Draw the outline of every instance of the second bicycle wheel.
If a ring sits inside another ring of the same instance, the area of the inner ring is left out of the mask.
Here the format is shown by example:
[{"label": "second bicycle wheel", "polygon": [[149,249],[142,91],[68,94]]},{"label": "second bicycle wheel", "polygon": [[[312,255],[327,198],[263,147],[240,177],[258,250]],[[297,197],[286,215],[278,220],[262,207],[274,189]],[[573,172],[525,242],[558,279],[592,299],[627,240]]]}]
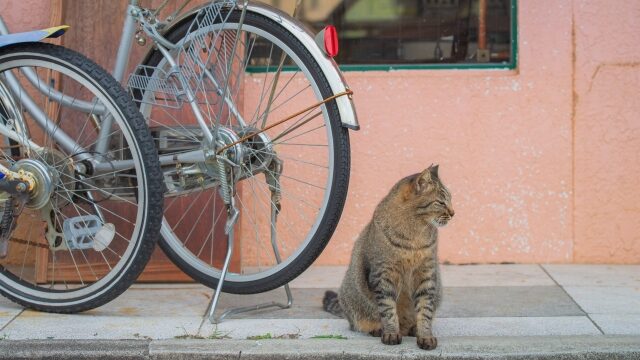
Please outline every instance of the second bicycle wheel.
[{"label": "second bicycle wheel", "polygon": [[[0,50],[0,164],[18,176],[8,175],[1,179],[3,186],[0,195],[0,293],[23,306],[43,311],[70,313],[88,310],[103,305],[125,291],[141,273],[153,250],[158,235],[162,212],[162,184],[157,154],[144,120],[126,92],[108,73],[84,56],[68,49],[48,44],[29,43],[7,46]],[[30,185],[8,183],[18,179]]]},{"label": "second bicycle wheel", "polygon": [[[350,156],[348,132],[342,126],[335,100],[315,109],[304,112],[231,148],[239,179],[235,199],[240,212],[236,230],[235,255],[223,288],[225,292],[244,294],[264,292],[287,283],[304,271],[321,253],[335,230],[345,202],[349,178]],[[166,36],[169,41],[184,44],[183,49],[201,48],[192,45],[205,38],[205,45],[194,62],[194,51],[174,51],[174,55],[181,64],[203,63],[213,76],[208,77],[198,72],[188,79],[197,95],[196,101],[213,133],[219,120],[219,144],[228,145],[247,135],[255,134],[272,124],[333,95],[328,82],[317,63],[300,41],[283,26],[261,15],[247,12],[234,53],[241,11],[220,14],[214,23],[196,29],[190,20],[177,26]],[[217,286],[227,245],[224,227],[227,217],[210,164],[204,162],[195,164],[165,163],[163,167],[167,188],[161,246],[170,259],[194,279],[210,287]],[[181,103],[168,92],[163,96],[157,92],[152,100],[147,93],[134,90],[134,97],[142,100],[141,109],[148,122],[162,158],[170,159],[203,147],[202,133],[188,103]],[[166,60],[156,51],[137,72],[147,75],[172,72]],[[229,94],[226,100],[220,98],[225,92]],[[274,253],[274,247],[279,252],[280,260]]]}]

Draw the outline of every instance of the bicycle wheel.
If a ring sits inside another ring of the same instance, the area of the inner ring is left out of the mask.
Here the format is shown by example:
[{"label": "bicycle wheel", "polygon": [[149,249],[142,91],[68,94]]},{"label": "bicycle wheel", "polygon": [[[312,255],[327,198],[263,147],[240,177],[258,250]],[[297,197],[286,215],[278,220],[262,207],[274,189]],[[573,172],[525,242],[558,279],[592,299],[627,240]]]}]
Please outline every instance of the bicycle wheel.
[{"label": "bicycle wheel", "polygon": [[[241,174],[235,199],[240,211],[235,238],[240,243],[223,287],[224,292],[243,294],[263,292],[286,284],[305,270],[322,252],[335,230],[345,202],[349,178],[350,156],[348,132],[342,126],[335,100],[316,109],[304,112],[279,127],[273,128],[231,147],[233,159]],[[283,26],[259,14],[247,13],[238,41],[237,50],[233,52],[241,11],[222,10],[221,14],[206,17],[201,13],[195,18],[216,19],[213,24],[193,29],[196,22],[185,21],[165,36],[173,43],[182,41],[183,49],[195,49],[204,44],[194,42],[205,40],[208,47],[199,52],[200,59],[184,58],[196,53],[181,50],[173,53],[183,67],[195,63],[206,64],[214,79],[200,73],[188,75],[203,80],[192,85],[197,93],[196,101],[211,129],[220,121],[218,144],[228,145],[249,134],[255,134],[269,125],[333,95],[328,82],[317,63],[301,42]],[[224,227],[227,217],[216,183],[215,173],[206,162],[190,166],[172,164],[163,168],[167,189],[160,245],[169,258],[188,275],[213,289],[218,283],[227,243]],[[134,89],[133,94],[141,103],[141,111],[149,123],[161,156],[175,156],[197,149],[208,150],[188,103],[180,104],[171,92],[154,89]],[[138,70],[138,75],[168,74],[172,69],[157,51]],[[279,208],[276,218],[272,218],[272,208]],[[221,97],[226,87],[229,101]],[[283,66],[280,75],[276,70],[281,62]],[[279,257],[274,254],[274,247],[279,251]]]},{"label": "bicycle wheel", "polygon": [[[162,183],[157,152],[143,118],[127,93],[108,73],[87,58],[73,51],[49,44],[29,43],[0,48],[0,164],[32,182],[29,190],[23,193],[8,191],[1,193],[0,244],[7,250],[0,262],[0,294],[24,306],[43,311],[66,313],[83,311],[103,305],[125,291],[142,271],[150,256],[158,236],[162,214]],[[42,122],[42,115],[48,116],[48,122]]]}]

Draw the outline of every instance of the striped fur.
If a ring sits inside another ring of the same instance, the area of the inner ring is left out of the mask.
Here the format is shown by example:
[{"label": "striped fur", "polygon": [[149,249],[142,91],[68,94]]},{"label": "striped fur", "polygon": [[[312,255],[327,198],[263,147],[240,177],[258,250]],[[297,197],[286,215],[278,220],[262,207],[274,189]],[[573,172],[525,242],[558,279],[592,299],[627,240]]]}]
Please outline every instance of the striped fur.
[{"label": "striped fur", "polygon": [[414,174],[399,181],[377,207],[371,221],[364,229],[355,243],[350,264],[338,294],[328,290],[323,300],[324,309],[333,314],[344,317],[349,321],[352,330],[368,333],[374,336],[380,336],[384,344],[399,344],[406,335],[416,336],[418,345],[424,349],[434,349],[438,343],[432,332],[432,321],[442,296],[442,289],[437,254],[438,233],[437,228],[446,225],[454,214],[451,204],[451,195],[438,177],[438,165],[430,167],[419,174]]}]

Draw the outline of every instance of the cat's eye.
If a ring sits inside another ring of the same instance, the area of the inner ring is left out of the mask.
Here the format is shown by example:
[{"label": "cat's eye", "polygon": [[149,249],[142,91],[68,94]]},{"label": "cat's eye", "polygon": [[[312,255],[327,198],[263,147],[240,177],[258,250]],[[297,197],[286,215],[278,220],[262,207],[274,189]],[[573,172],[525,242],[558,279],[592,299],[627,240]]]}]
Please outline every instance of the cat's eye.
[{"label": "cat's eye", "polygon": [[423,205],[418,206],[418,208],[427,208],[434,204],[435,202],[436,201],[432,201],[430,202],[429,202]]}]

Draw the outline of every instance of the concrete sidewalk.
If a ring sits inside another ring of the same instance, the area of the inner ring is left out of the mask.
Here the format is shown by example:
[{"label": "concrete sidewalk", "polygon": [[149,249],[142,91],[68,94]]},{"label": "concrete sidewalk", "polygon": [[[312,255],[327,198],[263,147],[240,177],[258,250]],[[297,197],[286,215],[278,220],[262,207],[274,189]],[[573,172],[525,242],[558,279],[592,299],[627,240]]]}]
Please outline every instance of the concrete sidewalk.
[{"label": "concrete sidewalk", "polygon": [[[349,331],[347,322],[322,311],[321,300],[325,290],[337,288],[345,271],[345,267],[313,267],[291,284],[294,297],[294,308],[253,312],[230,318],[216,327],[203,318],[212,292],[208,289],[196,284],[138,284],[107,306],[78,315],[45,314],[23,309],[4,299],[0,300],[0,351],[0,357],[11,358],[40,356],[63,357],[66,350],[76,350],[95,357],[140,358],[191,358],[198,354],[202,356],[237,357],[239,353],[256,358],[312,356],[316,358],[396,358],[428,354],[416,347],[414,338],[406,337],[400,347],[383,346],[378,339]],[[482,358],[540,358],[560,356],[569,359],[587,356],[614,355],[619,358],[640,359],[640,266],[574,265],[468,265],[470,266],[443,266],[444,299],[433,326],[440,345],[430,356],[440,355],[451,358],[472,355]],[[265,294],[245,296],[222,294],[221,308],[248,305],[268,301],[285,301],[285,292],[280,289]]]}]

